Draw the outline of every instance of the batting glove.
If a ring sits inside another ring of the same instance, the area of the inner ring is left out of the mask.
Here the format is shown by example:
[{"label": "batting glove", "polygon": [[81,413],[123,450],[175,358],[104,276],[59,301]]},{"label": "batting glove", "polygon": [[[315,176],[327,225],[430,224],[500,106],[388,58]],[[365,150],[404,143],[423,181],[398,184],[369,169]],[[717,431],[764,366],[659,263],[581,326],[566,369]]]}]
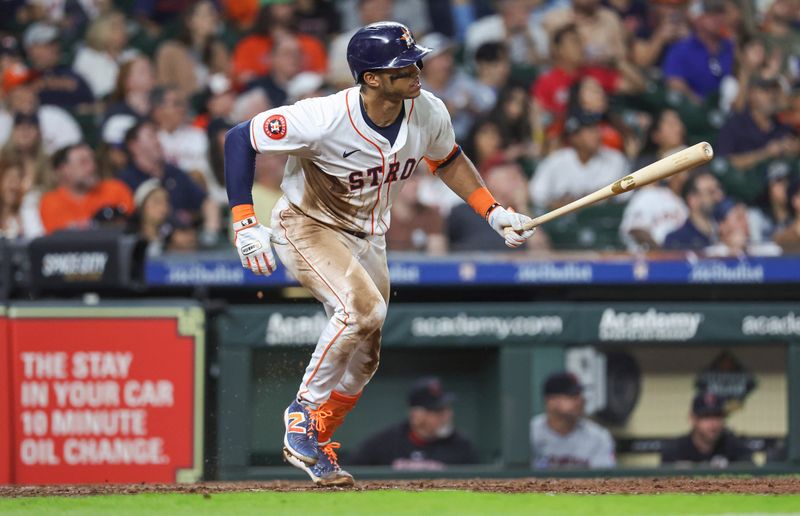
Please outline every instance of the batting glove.
[{"label": "batting glove", "polygon": [[259,224],[255,216],[251,216],[234,223],[234,229],[235,233],[234,242],[241,260],[242,266],[256,274],[268,276],[276,270],[277,264],[271,248],[270,242],[272,234],[271,229]]},{"label": "batting glove", "polygon": [[506,245],[511,248],[515,248],[521,245],[535,233],[536,228],[523,230],[523,225],[532,219],[524,214],[516,213],[512,208],[506,209],[498,205],[488,213],[486,218],[491,227],[504,238]]}]

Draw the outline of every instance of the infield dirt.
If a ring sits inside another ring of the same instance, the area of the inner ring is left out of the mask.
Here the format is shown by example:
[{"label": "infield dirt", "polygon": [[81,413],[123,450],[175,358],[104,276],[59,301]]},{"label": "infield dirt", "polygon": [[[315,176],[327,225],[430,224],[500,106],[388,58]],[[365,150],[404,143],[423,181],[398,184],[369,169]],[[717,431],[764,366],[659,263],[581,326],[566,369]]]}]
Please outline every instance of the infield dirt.
[{"label": "infield dirt", "polygon": [[[800,477],[646,477],[638,478],[580,479],[494,479],[359,481],[354,488],[336,490],[359,491],[390,490],[424,491],[429,490],[462,490],[482,492],[507,493],[597,494],[718,493],[759,494],[800,494]],[[130,484],[19,486],[0,486],[0,497],[73,496],[85,496],[117,494],[164,493],[213,494],[237,492],[263,492],[326,491],[303,481],[266,481],[262,482],[208,482],[192,484]]]}]

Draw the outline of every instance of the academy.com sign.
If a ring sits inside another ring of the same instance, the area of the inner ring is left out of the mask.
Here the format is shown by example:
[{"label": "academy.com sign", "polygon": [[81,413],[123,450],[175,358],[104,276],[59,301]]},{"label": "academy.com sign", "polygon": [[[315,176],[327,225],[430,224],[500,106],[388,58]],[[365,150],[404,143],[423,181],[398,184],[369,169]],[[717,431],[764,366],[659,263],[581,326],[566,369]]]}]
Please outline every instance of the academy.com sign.
[{"label": "academy.com sign", "polygon": [[463,312],[453,316],[429,317],[414,317],[411,321],[411,333],[413,337],[486,337],[501,340],[511,337],[531,337],[560,335],[563,331],[563,319],[559,316],[552,315],[536,316],[514,316],[510,317],[494,316],[470,316]]},{"label": "academy.com sign", "polygon": [[747,315],[742,320],[742,332],[744,335],[765,336],[783,336],[800,335],[800,317],[793,312],[790,312],[783,316],[755,316]]},{"label": "academy.com sign", "polygon": [[608,308],[603,311],[599,325],[599,340],[604,341],[684,341],[696,337],[700,323],[705,319],[703,314],[696,312],[661,312],[651,308],[643,312],[619,312],[612,308]]}]

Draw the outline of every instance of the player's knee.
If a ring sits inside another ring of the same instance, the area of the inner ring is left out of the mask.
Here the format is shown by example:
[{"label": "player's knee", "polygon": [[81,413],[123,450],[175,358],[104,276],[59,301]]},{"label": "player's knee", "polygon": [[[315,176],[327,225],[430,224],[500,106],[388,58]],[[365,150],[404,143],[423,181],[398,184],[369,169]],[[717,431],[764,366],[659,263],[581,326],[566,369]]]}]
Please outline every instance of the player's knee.
[{"label": "player's knee", "polygon": [[387,311],[387,306],[381,297],[377,296],[369,302],[362,302],[357,305],[352,313],[353,321],[353,325],[356,332],[362,335],[367,336],[380,331],[386,317]]}]

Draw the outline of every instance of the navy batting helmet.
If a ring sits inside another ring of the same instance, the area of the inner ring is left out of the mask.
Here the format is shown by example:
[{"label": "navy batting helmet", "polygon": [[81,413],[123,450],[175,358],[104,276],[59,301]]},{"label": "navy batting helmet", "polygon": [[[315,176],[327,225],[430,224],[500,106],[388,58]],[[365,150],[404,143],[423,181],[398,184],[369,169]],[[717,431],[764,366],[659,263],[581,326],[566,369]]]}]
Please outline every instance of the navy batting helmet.
[{"label": "navy batting helmet", "polygon": [[410,31],[405,25],[395,22],[378,22],[366,26],[358,30],[349,41],[347,52],[348,64],[356,82],[360,82],[361,76],[365,71],[395,68],[400,68],[416,63],[421,69],[422,65],[421,58],[433,50],[422,46],[416,43]]}]

